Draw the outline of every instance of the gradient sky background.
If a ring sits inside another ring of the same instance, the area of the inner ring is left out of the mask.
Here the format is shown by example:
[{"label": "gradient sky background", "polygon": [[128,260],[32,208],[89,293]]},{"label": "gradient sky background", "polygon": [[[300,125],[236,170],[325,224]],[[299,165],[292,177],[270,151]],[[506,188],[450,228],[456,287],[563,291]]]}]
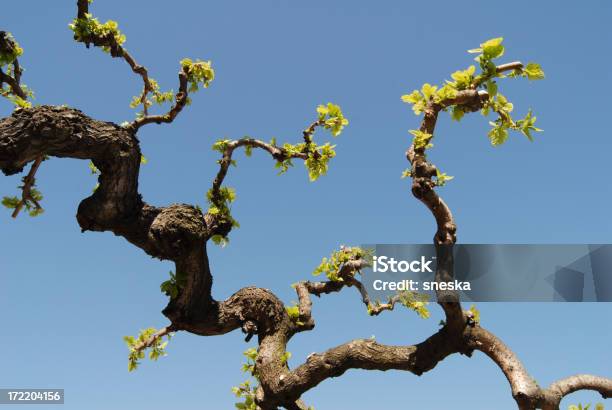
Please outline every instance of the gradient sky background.
[{"label": "gradient sky background", "polygon": [[[340,138],[328,176],[311,184],[301,163],[279,178],[269,157],[258,152],[248,159],[241,153],[226,182],[239,193],[232,212],[242,225],[225,249],[209,246],[215,297],[221,300],[247,284],[270,288],[288,303],[296,298],[290,284],[307,277],[323,256],[341,244],[380,243],[429,243],[435,226],[426,209],[411,196],[408,181],[398,178],[407,165],[403,154],[409,142],[408,128],[418,128],[418,120],[399,97],[426,82],[437,83],[473,62],[465,51],[492,37],[504,36],[507,52],[503,60],[539,61],[547,74],[546,81],[507,80],[500,88],[515,104],[517,116],[533,107],[543,132],[533,144],[517,133],[502,147],[492,148],[487,139],[488,121],[475,114],[458,124],[442,114],[431,159],[456,179],[440,191],[456,214],[460,243],[609,243],[612,239],[609,114],[611,7],[610,2],[480,2],[261,1],[97,1],[91,9],[100,20],[116,19],[127,36],[126,47],[164,88],[175,88],[179,60],[184,57],[211,59],[218,76],[210,89],[200,92],[173,125],[148,125],[139,133],[148,162],[141,173],[141,193],[154,206],[180,202],[202,204],[217,167],[211,145],[217,138],[251,136],[298,142],[302,128],[315,118],[315,106],[330,100],[341,105],[351,123]],[[157,261],[110,233],[81,233],[74,217],[79,201],[89,195],[96,182],[84,161],[54,159],[43,164],[38,179],[46,211],[41,217],[11,219],[8,210],[0,214],[0,310],[2,314],[0,388],[66,388],[66,409],[230,409],[235,401],[229,389],[245,379],[240,369],[246,345],[240,332],[209,339],[181,333],[169,343],[169,356],[156,363],[146,361],[136,373],[127,373],[127,349],[121,338],[145,327],[168,324],[160,312],[167,300],[158,290],[173,265]],[[24,82],[34,89],[39,104],[69,104],[98,119],[120,122],[134,117],[128,103],[142,85],[124,62],[74,42],[67,26],[77,11],[73,1],[34,2],[4,2],[0,28],[11,31],[23,47]],[[611,376],[612,304],[479,304],[483,324],[510,345],[542,386],[580,371]],[[350,371],[341,378],[326,381],[304,398],[319,410],[391,408],[463,409],[515,409],[509,387],[500,370],[480,352],[471,357],[452,356],[421,377],[401,372]],[[370,319],[353,290],[315,300],[316,331],[296,336],[289,347],[297,366],[307,355],[353,339],[374,336],[382,343],[411,345],[436,331],[441,314],[435,305],[428,321],[402,309]],[[0,178],[1,195],[15,195],[18,177]],[[602,400],[593,393],[579,393],[562,404]],[[9,115],[13,108],[2,100],[0,115]],[[330,140],[329,134],[318,133],[317,141]]]}]

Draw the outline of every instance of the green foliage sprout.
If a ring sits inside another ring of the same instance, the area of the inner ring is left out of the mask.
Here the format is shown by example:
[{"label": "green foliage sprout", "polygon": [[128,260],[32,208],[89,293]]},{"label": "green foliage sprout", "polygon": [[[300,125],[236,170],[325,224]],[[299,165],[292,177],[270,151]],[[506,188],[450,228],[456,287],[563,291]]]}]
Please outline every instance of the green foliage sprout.
[{"label": "green foliage sprout", "polygon": [[[207,192],[207,200],[209,204],[208,213],[218,217],[220,221],[229,222],[232,227],[240,227],[239,223],[232,217],[230,204],[236,200],[236,193],[233,188],[221,186],[216,195],[212,189]],[[225,246],[229,241],[228,236],[214,235],[210,239],[217,245]]]},{"label": "green foliage sprout", "polygon": [[[315,181],[319,178],[327,173],[329,166],[329,161],[336,156],[335,146],[328,143],[321,145],[316,145],[311,139],[309,134],[308,142],[293,144],[285,143],[282,147],[286,154],[286,158],[277,162],[275,166],[279,169],[279,174],[283,174],[293,165],[291,157],[297,154],[307,153],[307,157],[304,163],[308,171],[308,175],[311,182]],[[320,125],[329,130],[334,137],[339,136],[343,130],[349,123],[339,106],[330,102],[325,105],[320,105],[317,107],[318,119],[316,125]]]},{"label": "green foliage sprout", "polygon": [[[145,358],[145,349],[140,347],[153,337],[158,331],[154,328],[148,328],[140,331],[138,337],[129,336],[125,336],[124,339],[130,351],[128,358],[128,371],[132,371],[136,370],[141,360]],[[167,337],[167,341],[163,341],[163,337],[156,338],[146,349],[150,349],[148,357],[155,362],[160,357],[167,355],[165,349],[172,336],[172,332],[165,335]]]},{"label": "green foliage sprout", "polygon": [[469,319],[471,323],[472,324],[479,325],[480,323],[481,315],[480,317],[480,312],[476,307],[475,305],[471,305],[470,309],[468,311]]},{"label": "green foliage sprout", "polygon": [[238,386],[233,387],[232,391],[237,398],[240,398],[244,401],[235,403],[235,408],[243,410],[257,410],[258,408],[255,402],[256,392],[258,386],[257,381],[257,376],[255,364],[258,352],[256,348],[250,348],[243,352],[243,354],[247,359],[246,363],[242,365],[242,371],[255,378],[256,382],[253,384],[251,380],[247,380]]},{"label": "green foliage sprout", "polygon": [[412,310],[417,313],[418,316],[424,319],[430,318],[430,313],[427,307],[429,300],[428,295],[424,294],[420,294],[416,292],[410,291],[403,291],[399,293],[399,303]]},{"label": "green foliage sprout", "polygon": [[440,172],[437,168],[436,170],[435,183],[438,186],[443,186],[449,181],[455,178],[453,177],[455,176],[450,176],[445,173]]},{"label": "green foliage sprout", "polygon": [[[582,406],[582,404],[577,404],[579,405],[570,405],[568,408],[568,410],[589,410],[591,405],[589,404],[585,405],[587,406]],[[595,406],[595,410],[604,410],[604,405],[601,403],[597,403]]]},{"label": "green foliage sprout", "polygon": [[338,136],[342,132],[343,128],[349,124],[349,121],[344,116],[340,107],[330,102],[326,105],[320,105],[316,108],[319,115],[319,121],[322,122],[325,128],[330,130],[334,137]]},{"label": "green foliage sprout", "polygon": [[194,92],[198,91],[200,85],[205,88],[209,87],[210,83],[214,80],[215,74],[210,61],[202,61],[198,59],[195,62],[188,58],[185,58],[179,62],[183,69],[187,74],[187,78],[189,85],[188,92]]},{"label": "green foliage sprout", "polygon": [[426,148],[430,148],[434,145],[429,142],[434,135],[418,130],[411,130],[409,131],[414,137],[413,142],[415,149]]},{"label": "green foliage sprout", "polygon": [[290,306],[285,306],[285,309],[288,315],[293,321],[297,321],[297,320],[299,317],[299,308],[295,302],[294,303],[294,304]]},{"label": "green foliage sprout", "polygon": [[4,33],[5,41],[11,45],[11,47],[4,48],[0,48],[0,68],[5,68],[3,67],[13,63],[15,59],[19,57],[23,54],[23,50],[14,38],[11,33]]},{"label": "green foliage sprout", "polygon": [[348,248],[344,247],[339,250],[333,251],[329,258],[324,257],[319,265],[313,270],[313,275],[317,276],[324,273],[329,280],[334,281],[344,281],[344,278],[340,276],[341,270],[344,264],[352,260],[364,259],[368,263],[372,255],[371,251],[356,247]]},{"label": "green foliage sprout", "polygon": [[[33,185],[30,189],[30,197],[23,201],[23,205],[30,216],[34,217],[38,216],[44,212],[43,208],[37,207],[32,201],[38,202],[42,201],[43,197],[42,193],[37,189]],[[16,209],[22,201],[22,200],[15,196],[10,197],[4,196],[1,202],[4,207],[8,209]]]},{"label": "green foliage sprout", "polygon": [[[36,205],[42,201],[43,197],[42,193],[36,187],[35,183],[33,183],[29,189],[29,195],[25,199],[21,199],[16,196],[4,196],[1,203],[5,208],[14,210],[20,206],[20,203],[23,206],[31,217],[35,217],[40,215],[44,212],[43,208]],[[26,183],[27,176],[23,176],[22,181],[23,185],[18,188],[22,189]]]},{"label": "green foliage sprout", "polygon": [[178,273],[176,274],[171,271],[169,272],[170,278],[160,284],[160,289],[164,294],[172,299],[175,299],[186,284],[186,275]]},{"label": "green foliage sprout", "polygon": [[247,380],[238,386],[232,388],[232,392],[234,393],[237,398],[241,398],[244,401],[235,403],[235,408],[242,410],[256,410],[259,408],[255,402],[256,392],[257,386],[252,385],[250,381]]},{"label": "green foliage sprout", "polygon": [[[505,49],[502,37],[489,40],[481,44],[479,48],[467,51],[478,54],[475,59],[480,68],[480,72],[476,74],[476,68],[473,64],[466,69],[457,71],[451,74],[451,80],[447,80],[444,85],[440,87],[426,83],[421,88],[401,97],[402,101],[411,104],[415,114],[420,115],[430,102],[442,104],[442,110],[450,111],[452,120],[460,121],[463,116],[465,107],[452,103],[459,91],[482,88],[488,92],[488,100],[484,103],[481,112],[484,116],[488,116],[490,112],[495,112],[499,117],[490,123],[491,129],[488,134],[491,144],[495,146],[503,144],[508,138],[509,130],[518,131],[525,135],[529,140],[533,140],[532,132],[543,131],[534,125],[536,120],[530,109],[524,119],[514,120],[511,115],[514,106],[499,92],[496,80],[507,77],[524,77],[530,80],[539,80],[545,77],[543,70],[537,63],[531,62],[524,66],[513,70],[508,75],[498,71],[498,67],[494,61],[504,55]],[[410,130],[414,137],[413,141],[415,148],[430,148],[429,140],[432,136],[417,130]]]},{"label": "green foliage sprout", "polygon": [[[130,103],[130,108],[135,108],[142,104],[145,108],[149,108],[155,104],[162,105],[168,102],[172,102],[174,99],[174,92],[173,90],[162,92],[160,89],[159,83],[154,79],[149,77],[148,80],[151,88],[149,91],[151,94],[151,98],[144,98],[145,91],[143,89],[142,93],[133,97]],[[139,113],[138,112],[138,116],[144,116],[144,111]]]},{"label": "green foliage sprout", "polygon": [[[112,37],[120,47],[126,40],[126,36],[118,29],[118,22],[111,20],[101,24],[96,17],[95,19],[90,13],[86,13],[84,17],[80,18],[75,18],[69,25],[69,27],[73,32],[76,41],[88,43],[93,38],[107,38]],[[107,53],[111,52],[109,46],[102,46],[102,50]]]},{"label": "green foliage sprout", "polygon": [[309,178],[311,182],[316,181],[321,176],[327,174],[329,161],[336,156],[335,145],[331,145],[328,143],[317,147],[308,151],[308,157],[305,161],[305,165],[308,170]]},{"label": "green foliage sprout", "polygon": [[[14,38],[11,33],[4,32],[1,40],[0,53],[0,69],[6,70],[6,75],[10,77],[14,77],[16,68],[15,63],[16,59],[23,54],[23,49]],[[26,99],[34,97],[33,91],[24,84],[18,84],[26,98],[25,100],[22,96],[15,94],[9,84],[3,82],[0,88],[0,95],[8,100],[17,108],[29,108],[33,105]]]}]

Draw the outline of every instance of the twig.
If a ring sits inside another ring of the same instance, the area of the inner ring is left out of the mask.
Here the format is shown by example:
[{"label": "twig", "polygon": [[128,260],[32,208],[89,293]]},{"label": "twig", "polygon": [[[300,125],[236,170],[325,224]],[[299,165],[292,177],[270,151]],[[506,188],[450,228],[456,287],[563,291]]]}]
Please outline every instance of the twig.
[{"label": "twig", "polygon": [[[86,47],[91,43],[97,46],[104,46],[109,47],[111,56],[122,58],[130,66],[131,70],[142,78],[143,84],[143,90],[139,100],[143,107],[144,116],[133,121],[130,125],[136,131],[142,126],[149,123],[171,123],[184,107],[188,100],[187,77],[188,69],[183,67],[179,74],[179,90],[176,94],[175,99],[175,103],[165,115],[148,116],[147,98],[148,94],[154,90],[146,67],[138,64],[132,55],[128,53],[112,34],[105,36],[90,36],[75,40],[85,43]],[[87,18],[89,5],[87,0],[77,0],[78,11],[77,18],[80,19]]]},{"label": "twig", "polygon": [[16,218],[27,201],[31,201],[35,205],[37,209],[42,209],[38,201],[31,197],[31,190],[35,183],[35,175],[40,165],[44,159],[44,156],[39,156],[33,163],[29,172],[24,180],[24,184],[25,185],[21,186],[22,192],[22,198],[15,208],[12,214],[12,218]]},{"label": "twig", "polygon": [[150,338],[140,343],[138,343],[133,346],[133,350],[137,352],[146,349],[151,346],[155,344],[157,340],[161,338],[174,332],[175,330],[172,325],[170,325],[161,329],[150,337]]}]

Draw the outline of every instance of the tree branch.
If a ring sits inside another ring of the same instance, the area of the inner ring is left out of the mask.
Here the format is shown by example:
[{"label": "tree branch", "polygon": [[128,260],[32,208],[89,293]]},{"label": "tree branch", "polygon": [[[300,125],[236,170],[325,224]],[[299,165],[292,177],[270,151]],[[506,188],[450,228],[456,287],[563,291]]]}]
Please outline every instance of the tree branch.
[{"label": "tree branch", "polygon": [[307,159],[308,154],[304,152],[298,153],[288,154],[286,150],[273,144],[248,137],[247,137],[229,142],[223,153],[222,159],[219,162],[220,168],[213,182],[212,189],[213,197],[219,197],[219,190],[227,173],[232,161],[232,156],[235,150],[240,147],[246,146],[254,148],[260,148],[268,152],[275,160],[280,161],[292,158]]},{"label": "tree branch", "polygon": [[523,69],[523,63],[519,61],[515,61],[513,62],[507,63],[499,65],[496,68],[496,72],[499,74],[508,71],[519,70]]},{"label": "tree branch", "polygon": [[19,214],[21,210],[28,202],[32,202],[37,210],[42,210],[42,208],[38,201],[33,197],[31,191],[35,183],[35,176],[38,169],[44,158],[43,156],[39,156],[33,163],[29,172],[23,181],[23,185],[20,187],[22,190],[22,197],[12,213],[12,218],[16,218]]},{"label": "tree branch", "polygon": [[298,321],[303,324],[300,326],[300,330],[309,330],[314,329],[315,323],[312,317],[312,302],[310,297],[310,293],[308,287],[307,282],[300,282],[295,285],[295,289],[298,297],[298,306],[299,314]]},{"label": "tree branch", "polygon": [[[142,126],[151,123],[171,123],[182,110],[187,103],[188,99],[188,93],[187,82],[189,71],[186,67],[182,67],[179,73],[179,90],[175,96],[175,102],[166,114],[149,116],[147,98],[150,93],[156,91],[155,87],[150,79],[147,68],[137,63],[133,56],[120,44],[113,33],[104,36],[93,33],[84,36],[80,36],[75,33],[74,39],[85,44],[88,49],[90,44],[100,47],[108,47],[111,56],[115,58],[122,58],[130,67],[132,71],[140,76],[143,82],[143,90],[138,101],[143,105],[143,111],[144,115],[131,123],[131,127],[136,131]],[[89,5],[87,0],[77,0],[77,19],[89,19]]]},{"label": "tree branch", "polygon": [[580,390],[592,390],[598,392],[605,399],[612,398],[612,379],[592,375],[582,374],[578,374],[557,381],[551,384],[543,393],[543,399],[541,405],[543,410],[558,410],[560,402],[565,396]]},{"label": "tree branch", "polygon": [[137,343],[132,347],[135,352],[139,352],[148,348],[155,344],[157,340],[161,339],[165,336],[170,335],[176,330],[172,326],[168,326],[161,329],[151,336],[151,337],[144,341]]},{"label": "tree branch", "polygon": [[261,373],[260,380],[268,394],[267,399],[273,402],[276,397],[282,397],[286,400],[297,398],[326,379],[340,376],[350,369],[381,370],[403,370],[419,375],[434,368],[439,362],[449,355],[462,350],[459,339],[455,337],[444,327],[422,343],[412,346],[392,346],[380,344],[371,339],[367,340],[362,339],[356,340],[340,345],[320,354],[311,354],[304,363],[293,370],[282,373],[275,378],[268,377],[265,373]]},{"label": "tree branch", "polygon": [[[144,116],[135,120],[132,124],[132,126],[136,131],[142,126],[151,123],[155,123],[159,124],[164,123],[171,123],[178,115],[187,104],[188,100],[188,87],[187,89],[189,71],[186,67],[182,67],[178,74],[179,82],[179,89],[175,96],[175,102],[167,113],[163,115],[149,115],[145,112]],[[147,98],[143,90],[143,92],[143,98]],[[145,108],[147,104],[143,102]]]},{"label": "tree branch", "polygon": [[[16,56],[11,63],[12,67],[12,76],[6,73],[0,69],[0,91],[3,87],[3,83],[7,83],[12,93],[23,100],[27,100],[28,97],[24,89],[21,87],[20,82],[22,71]],[[9,55],[14,53],[17,46],[8,33],[4,31],[0,31],[0,54],[5,55]]]}]

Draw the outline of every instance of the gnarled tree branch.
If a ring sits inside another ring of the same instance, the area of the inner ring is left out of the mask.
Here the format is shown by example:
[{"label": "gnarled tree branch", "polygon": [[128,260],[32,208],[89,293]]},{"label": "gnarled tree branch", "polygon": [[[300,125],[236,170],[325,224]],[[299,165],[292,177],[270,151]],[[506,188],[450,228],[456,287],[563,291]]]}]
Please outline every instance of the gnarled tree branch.
[{"label": "gnarled tree branch", "polygon": [[[226,228],[209,213],[205,215],[196,207],[183,204],[155,207],[145,203],[137,190],[141,154],[136,132],[140,126],[152,122],[171,122],[186,104],[188,75],[185,66],[178,75],[180,85],[175,104],[166,115],[150,117],[146,111],[146,97],[153,89],[147,70],[138,64],[124,49],[114,35],[100,36],[92,35],[77,38],[86,44],[108,47],[112,56],[123,58],[144,82],[142,100],[146,115],[127,127],[95,120],[75,109],[47,106],[17,110],[9,117],[0,120],[0,169],[8,175],[20,172],[28,163],[34,163],[24,185],[24,199],[42,158],[50,156],[91,160],[100,171],[98,190],[79,204],[77,218],[82,230],[109,231],[124,238],[153,257],[174,261],[177,272],[184,280],[162,313],[170,319],[170,325],[134,347],[138,351],[150,346],[170,332],[182,330],[204,336],[221,335],[240,328],[250,337],[257,333],[259,345],[255,368],[260,385],[257,391],[257,405],[262,409],[306,409],[300,396],[326,379],[340,376],[349,369],[386,370],[401,370],[420,375],[432,369],[447,356],[457,353],[471,355],[474,350],[482,351],[498,365],[510,383],[513,395],[520,409],[556,409],[562,397],[580,389],[596,390],[605,397],[612,396],[612,380],[582,374],[555,382],[547,389],[541,389],[529,375],[514,353],[496,337],[475,323],[462,311],[456,293],[438,294],[438,301],[446,313],[447,323],[429,338],[417,345],[393,346],[380,344],[373,340],[353,340],[318,354],[312,354],[299,366],[290,370],[285,356],[287,343],[297,332],[314,328],[311,294],[318,296],[353,286],[359,290],[364,305],[373,308],[367,293],[355,274],[365,264],[364,259],[345,262],[338,273],[339,281],[301,282],[296,285],[300,325],[292,320],[281,300],[269,290],[255,287],[244,287],[222,302],[212,297],[212,278],[206,248],[207,239]],[[425,148],[412,145],[406,154],[413,168],[412,193],[433,213],[437,226],[434,242],[438,253],[437,281],[453,280],[452,247],[456,240],[456,226],[450,209],[435,190],[436,168],[426,159]],[[289,152],[283,148],[250,138],[230,142],[223,152],[219,171],[213,183],[212,194],[218,196],[235,149],[243,145],[263,149],[279,162],[292,158],[306,159],[319,154],[311,146],[314,129],[325,124],[324,115],[303,131],[305,152]],[[468,111],[480,109],[487,95],[474,89],[460,91],[454,98],[436,103],[431,100],[427,103],[421,131],[433,135],[439,111],[451,105],[460,105]],[[9,84],[16,96],[23,91],[19,85],[20,69],[15,59],[13,79],[5,80],[5,73],[0,73],[0,80]],[[77,0],[78,19],[88,19],[88,0]],[[521,63],[516,62],[496,67],[498,72],[521,69]],[[375,314],[392,309],[396,299],[374,309]]]},{"label": "gnarled tree branch", "polygon": [[[132,71],[140,76],[143,82],[143,89],[138,102],[143,105],[143,115],[129,125],[136,131],[142,126],[151,123],[171,123],[182,110],[188,102],[188,90],[187,83],[189,71],[188,67],[182,67],[178,74],[179,80],[179,89],[175,96],[175,102],[167,113],[163,115],[149,115],[147,99],[149,93],[157,91],[149,75],[147,68],[137,63],[133,56],[121,45],[113,33],[105,35],[98,35],[95,33],[89,33],[86,35],[77,35],[75,32],[74,40],[84,43],[88,49],[91,43],[95,46],[108,48],[109,52],[113,58],[121,58],[129,65]],[[89,2],[86,0],[77,0],[77,20],[86,20],[90,18],[89,11]]]}]

